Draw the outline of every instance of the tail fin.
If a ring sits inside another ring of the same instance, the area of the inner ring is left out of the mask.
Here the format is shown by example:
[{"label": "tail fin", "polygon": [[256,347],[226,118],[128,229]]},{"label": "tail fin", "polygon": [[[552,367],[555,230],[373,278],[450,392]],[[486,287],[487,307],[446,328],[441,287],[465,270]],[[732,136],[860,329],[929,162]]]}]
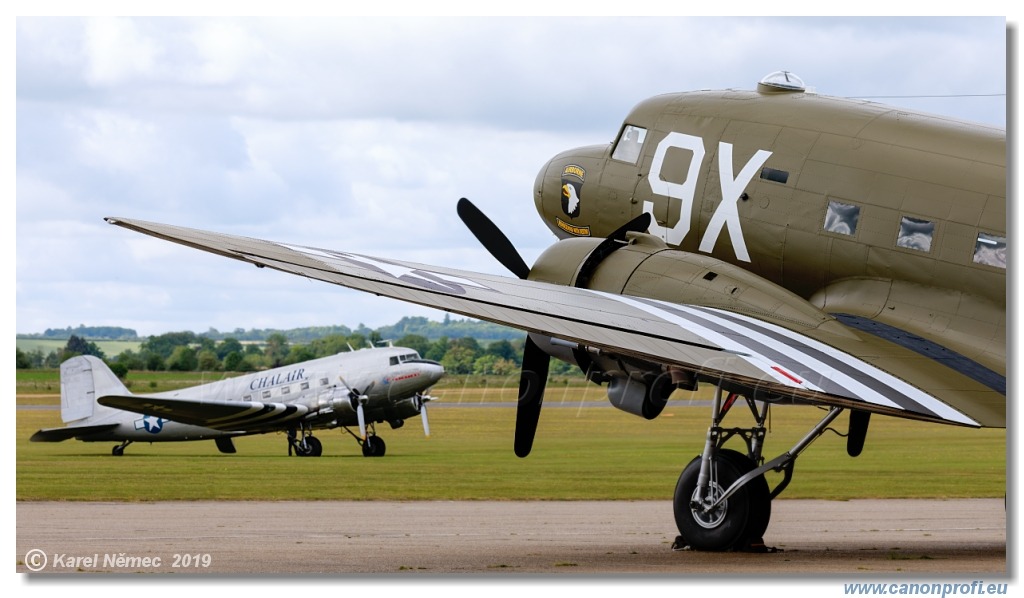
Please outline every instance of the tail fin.
[{"label": "tail fin", "polygon": [[98,358],[87,355],[73,357],[61,364],[61,416],[64,423],[77,422],[81,423],[97,414],[96,411],[106,411],[111,409],[95,403],[98,397],[111,394],[122,395],[131,394],[112,371]]}]

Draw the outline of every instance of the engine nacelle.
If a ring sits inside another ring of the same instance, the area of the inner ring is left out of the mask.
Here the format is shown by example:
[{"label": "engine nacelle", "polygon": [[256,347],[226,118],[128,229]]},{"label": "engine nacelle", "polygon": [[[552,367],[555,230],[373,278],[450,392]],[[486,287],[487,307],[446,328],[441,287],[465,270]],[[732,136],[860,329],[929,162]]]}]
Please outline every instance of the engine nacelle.
[{"label": "engine nacelle", "polygon": [[[614,239],[574,238],[558,242],[540,256],[530,271],[529,279],[683,304],[717,308],[800,324],[810,329],[832,327],[835,334],[847,334],[833,318],[779,285],[709,255],[671,249],[661,240],[646,233],[626,232]],[[552,356],[577,365],[596,383],[608,383],[608,397],[613,406],[651,420],[661,413],[673,388],[695,390],[702,364],[663,364],[578,345],[557,339],[542,340],[533,334],[535,343]]]},{"label": "engine nacelle", "polygon": [[629,413],[649,419],[654,419],[662,412],[667,403],[668,399],[675,387],[671,381],[671,375],[666,372],[656,376],[651,373],[641,377],[626,375],[614,375],[609,382],[607,392],[609,400],[613,406]]},{"label": "engine nacelle", "polygon": [[[592,289],[610,293],[661,300],[680,304],[723,309],[728,311],[755,315],[766,320],[776,320],[788,327],[795,324],[809,329],[830,330],[833,334],[848,336],[849,332],[832,317],[785,288],[736,266],[708,255],[671,249],[661,240],[649,234],[637,232],[625,232],[610,239],[572,238],[563,240],[548,248],[536,261],[530,271],[529,279],[561,285]],[[650,419],[660,414],[673,388],[695,390],[703,364],[666,364],[615,354],[557,339],[542,342],[534,341],[550,355],[578,365],[593,382],[609,384],[608,395],[612,404],[622,410]]]},{"label": "engine nacelle", "polygon": [[537,334],[530,334],[533,342],[550,356],[579,366],[592,382],[599,384],[608,383],[607,395],[612,405],[626,412],[652,420],[662,412],[673,389],[695,390],[697,382],[695,376],[684,370],[672,367],[663,368],[657,364],[613,355],[597,350],[592,350],[576,344]]},{"label": "engine nacelle", "polygon": [[355,417],[355,407],[346,389],[339,388],[335,388],[329,391],[320,394],[315,398],[307,399],[307,405],[310,409],[326,417],[331,416],[339,418],[343,420]]},{"label": "engine nacelle", "polygon": [[[530,279],[568,286],[577,286],[612,293],[663,300],[683,304],[717,307],[741,313],[757,313],[768,319],[777,319],[811,328],[834,325],[835,320],[810,303],[775,283],[708,255],[670,249],[663,241],[649,234],[629,232],[621,245],[595,262],[587,259],[603,240],[588,238],[565,239],[551,246],[538,258],[530,272]],[[833,333],[844,334],[843,326],[836,326]]]}]

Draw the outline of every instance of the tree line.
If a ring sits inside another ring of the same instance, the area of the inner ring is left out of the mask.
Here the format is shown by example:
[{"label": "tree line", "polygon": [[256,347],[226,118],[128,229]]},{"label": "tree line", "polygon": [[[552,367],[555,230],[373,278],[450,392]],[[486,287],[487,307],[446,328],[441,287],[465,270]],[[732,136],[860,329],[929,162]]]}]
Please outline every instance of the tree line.
[{"label": "tree line", "polygon": [[[109,357],[94,343],[76,335],[70,337],[65,347],[45,355],[41,350],[27,351],[17,350],[17,365],[18,369],[37,368],[56,368],[64,361],[77,355],[92,355],[104,360],[119,377],[124,377],[130,371],[200,371],[249,372],[298,363],[347,351],[381,345],[386,342],[379,330],[367,333],[333,334],[302,343],[293,343],[282,333],[272,333],[261,343],[244,343],[233,337],[217,340],[188,331],[167,333],[147,338],[136,350],[127,350]],[[421,334],[407,334],[393,341],[394,345],[413,349],[423,357],[441,363],[448,374],[509,375],[517,373],[521,365],[525,338],[494,340],[483,345],[474,337],[450,338],[446,336],[432,340]],[[573,367],[553,359],[551,374],[572,372]]]},{"label": "tree line", "polygon": [[[470,319],[454,319],[446,313],[443,321],[436,321],[423,317],[404,317],[393,325],[386,325],[374,330],[360,324],[355,330],[343,325],[300,327],[286,330],[274,329],[249,329],[237,328],[230,332],[222,332],[213,327],[198,335],[218,342],[232,338],[242,342],[250,341],[264,342],[273,334],[283,334],[291,343],[306,343],[328,336],[344,336],[361,335],[367,338],[376,332],[385,338],[395,339],[410,335],[419,335],[435,341],[443,337],[453,338],[472,337],[482,341],[505,340],[514,340],[522,337],[522,332],[506,326]],[[18,338],[62,340],[75,336],[85,339],[106,340],[142,341],[146,338],[140,337],[134,329],[115,326],[91,326],[79,325],[78,327],[48,328],[42,333],[18,334]]]}]

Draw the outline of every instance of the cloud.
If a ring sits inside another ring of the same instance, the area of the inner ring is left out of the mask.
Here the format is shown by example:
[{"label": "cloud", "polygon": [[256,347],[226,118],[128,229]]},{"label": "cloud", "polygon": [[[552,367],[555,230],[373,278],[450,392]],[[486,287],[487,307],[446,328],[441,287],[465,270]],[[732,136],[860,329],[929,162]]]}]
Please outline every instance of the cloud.
[{"label": "cloud", "polygon": [[153,74],[161,50],[155,40],[141,31],[136,21],[125,18],[108,18],[104,17],[85,20],[85,34],[83,44],[87,63],[85,69],[86,81],[92,85],[109,87],[141,77],[146,78]]},{"label": "cloud", "polygon": [[[533,210],[532,185],[539,169],[553,154],[576,146],[611,142],[630,107],[653,94],[701,88],[753,88],[760,76],[779,69],[793,70],[821,93],[840,95],[907,95],[1005,92],[1005,25],[1000,19],[392,18],[18,18],[17,23],[17,327],[22,333],[69,325],[135,323],[144,334],[169,330],[327,324],[386,324],[415,308],[293,278],[268,278],[244,265],[179,249],[105,225],[102,216],[119,215],[503,274],[502,270],[462,226],[453,209],[457,197],[469,196],[507,232],[529,263],[554,239]],[[894,104],[1004,126],[1005,97],[964,99],[895,99]]]}]

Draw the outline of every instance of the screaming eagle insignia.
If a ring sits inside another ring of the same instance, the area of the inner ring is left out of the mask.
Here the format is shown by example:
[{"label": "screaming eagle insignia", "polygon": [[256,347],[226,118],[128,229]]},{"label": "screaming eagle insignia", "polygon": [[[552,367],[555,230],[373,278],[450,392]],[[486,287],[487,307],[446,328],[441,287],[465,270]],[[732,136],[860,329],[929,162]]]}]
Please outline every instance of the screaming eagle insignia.
[{"label": "screaming eagle insignia", "polygon": [[567,165],[563,170],[561,178],[562,187],[561,202],[562,209],[565,214],[571,218],[576,218],[580,213],[580,201],[582,185],[585,178],[585,170],[581,167],[577,165]]}]

